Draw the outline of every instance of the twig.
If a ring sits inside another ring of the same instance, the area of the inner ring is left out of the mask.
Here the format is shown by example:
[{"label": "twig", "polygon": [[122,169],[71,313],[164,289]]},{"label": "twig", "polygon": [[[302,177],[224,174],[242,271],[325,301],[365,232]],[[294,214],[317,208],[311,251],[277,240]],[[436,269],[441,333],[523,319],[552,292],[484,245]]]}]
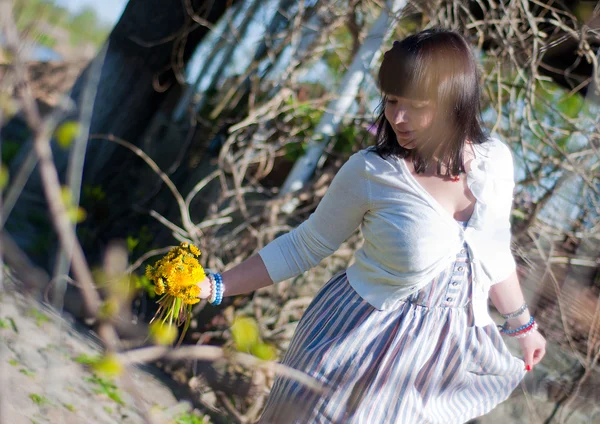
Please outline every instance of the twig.
[{"label": "twig", "polygon": [[134,272],[144,261],[153,256],[161,255],[166,253],[170,251],[173,246],[169,246],[164,248],[154,249],[145,253],[124,271],[127,274]]},{"label": "twig", "polygon": [[167,186],[175,198],[178,204],[184,228],[185,228],[189,236],[194,242],[196,244],[198,243],[196,231],[194,231],[194,226],[190,219],[189,212],[186,206],[185,201],[172,181],[145,152],[136,146],[122,139],[111,134],[90,134],[90,140],[106,140],[114,142],[130,150],[147,163],[151,168],[163,181]]},{"label": "twig", "polygon": [[274,372],[284,377],[294,380],[319,393],[323,392],[324,386],[320,383],[304,373],[276,362],[261,360],[249,354],[238,352],[228,352],[219,347],[213,346],[184,346],[171,350],[165,347],[157,346],[132,350],[119,354],[120,359],[126,364],[131,365],[154,361],[162,358],[170,360],[175,360],[190,359],[208,361],[214,361],[225,359],[256,370],[269,371]]}]

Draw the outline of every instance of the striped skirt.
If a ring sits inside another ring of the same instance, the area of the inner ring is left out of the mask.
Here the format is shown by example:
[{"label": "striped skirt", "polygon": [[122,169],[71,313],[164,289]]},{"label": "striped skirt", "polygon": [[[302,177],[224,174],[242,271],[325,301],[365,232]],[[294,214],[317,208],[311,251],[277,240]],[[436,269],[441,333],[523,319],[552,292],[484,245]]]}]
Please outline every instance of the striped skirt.
[{"label": "striped skirt", "polygon": [[398,309],[391,311],[378,311],[361,298],[348,283],[345,272],[337,274],[321,289],[302,317],[283,362],[312,376],[326,386],[326,392],[318,395],[296,382],[283,378],[276,379],[259,424],[322,423],[359,424],[416,423],[462,423],[488,412],[509,396],[525,375],[524,362],[509,352],[495,325],[475,328],[470,304],[471,290],[471,275],[468,252],[465,247],[457,256],[456,260],[426,287],[407,298]]}]

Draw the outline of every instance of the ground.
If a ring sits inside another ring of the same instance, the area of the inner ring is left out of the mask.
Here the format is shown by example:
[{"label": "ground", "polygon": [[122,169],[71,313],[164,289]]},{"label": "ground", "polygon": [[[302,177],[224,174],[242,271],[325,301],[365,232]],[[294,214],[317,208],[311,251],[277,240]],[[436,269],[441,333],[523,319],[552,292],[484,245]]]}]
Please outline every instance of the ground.
[{"label": "ground", "polygon": [[[13,290],[10,284],[5,282],[0,292],[0,424],[65,423],[113,424],[118,423],[135,424],[144,422],[134,400],[123,387],[122,381],[98,376],[85,364],[100,353],[100,348],[94,339],[76,330],[74,325],[56,315],[42,305],[25,297]],[[209,421],[193,417],[188,404],[178,402],[170,390],[150,374],[139,369],[131,369],[131,383],[141,395],[142,407],[147,410],[156,423],[205,424]]]}]

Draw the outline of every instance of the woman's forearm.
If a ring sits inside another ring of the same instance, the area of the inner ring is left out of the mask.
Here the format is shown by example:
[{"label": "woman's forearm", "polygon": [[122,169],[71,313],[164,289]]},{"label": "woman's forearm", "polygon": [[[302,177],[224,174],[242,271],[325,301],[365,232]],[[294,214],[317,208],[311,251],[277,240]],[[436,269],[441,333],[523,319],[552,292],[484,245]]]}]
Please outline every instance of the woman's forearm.
[{"label": "woman's forearm", "polygon": [[[515,270],[507,279],[492,286],[489,293],[492,302],[498,311],[502,314],[509,314],[519,309],[523,304],[525,300],[520,286],[517,274]],[[524,324],[529,321],[530,317],[528,309],[523,314],[518,317],[509,320],[509,325],[512,327],[517,327]]]},{"label": "woman's forearm", "polygon": [[232,296],[247,293],[269,285],[273,284],[265,265],[260,255],[256,254],[230,269],[222,273],[223,283],[225,289],[224,296]]}]

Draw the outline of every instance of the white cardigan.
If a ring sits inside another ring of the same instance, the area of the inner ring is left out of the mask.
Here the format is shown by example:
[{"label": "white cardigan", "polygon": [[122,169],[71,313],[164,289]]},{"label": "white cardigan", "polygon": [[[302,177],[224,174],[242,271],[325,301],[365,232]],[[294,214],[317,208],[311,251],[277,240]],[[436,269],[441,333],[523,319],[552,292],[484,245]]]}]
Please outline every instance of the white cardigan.
[{"label": "white cardigan", "polygon": [[295,276],[317,265],[321,260],[330,255],[361,225],[364,242],[362,247],[355,252],[355,260],[346,272],[349,283],[359,295],[377,309],[386,310],[397,308],[406,297],[425,286],[452,262],[466,240],[471,257],[473,280],[473,292],[472,301],[475,326],[485,326],[492,322],[487,309],[488,292],[491,285],[505,280],[516,267],[511,250],[510,216],[514,185],[513,159],[509,148],[499,140],[494,138],[475,146],[475,157],[467,174],[467,184],[476,199],[475,209],[465,229],[415,180],[403,159],[389,158],[385,161],[370,147],[352,155],[337,173],[314,213],[295,229],[277,238],[259,251],[272,280],[276,283]]}]

